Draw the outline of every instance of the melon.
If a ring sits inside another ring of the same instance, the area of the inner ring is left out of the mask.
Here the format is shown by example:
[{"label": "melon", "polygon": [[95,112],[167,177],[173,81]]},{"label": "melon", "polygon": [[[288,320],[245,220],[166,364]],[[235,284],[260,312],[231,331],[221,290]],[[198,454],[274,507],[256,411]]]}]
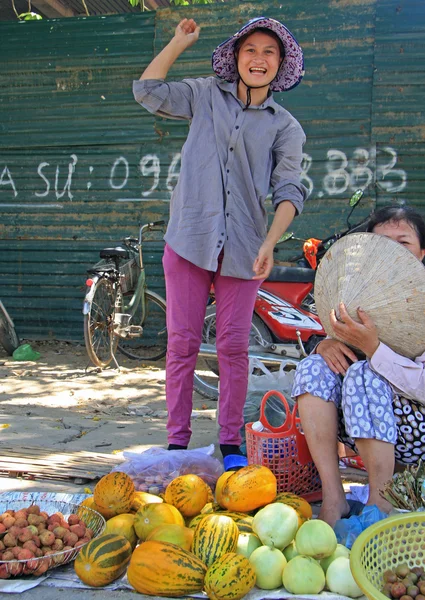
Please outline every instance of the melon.
[{"label": "melon", "polygon": [[300,555],[309,556],[316,559],[321,559],[331,556],[337,547],[337,539],[334,531],[330,525],[319,519],[313,519],[303,523],[296,534],[295,541],[297,549]]},{"label": "melon", "polygon": [[288,546],[283,549],[283,553],[285,557],[288,562],[294,558],[294,557],[299,555],[299,553],[297,550],[296,546],[295,541],[292,541]]},{"label": "melon", "polygon": [[266,506],[257,512],[253,519],[252,525],[253,531],[260,539],[263,544],[282,550],[292,542],[298,529],[298,515],[296,511],[288,505],[281,503],[273,503]]},{"label": "melon", "polygon": [[327,587],[331,592],[353,598],[357,598],[363,595],[363,591],[358,586],[353,577],[350,566],[350,559],[344,556],[340,556],[333,561],[328,567],[326,575],[326,583]]},{"label": "melon", "polygon": [[335,551],[329,557],[321,559],[320,563],[326,575],[327,570],[330,565],[335,559],[340,557],[344,557],[348,558],[350,555],[350,550],[341,544],[337,544]]},{"label": "melon", "polygon": [[286,559],[281,551],[276,548],[271,548],[268,546],[262,546],[253,551],[249,559],[254,568],[256,575],[256,584],[258,588],[269,590],[278,588],[282,586],[282,575],[287,563]]},{"label": "melon", "polygon": [[143,505],[137,512],[135,516],[134,527],[137,535],[140,540],[146,540],[147,536],[157,527],[164,524],[176,524],[184,526],[185,522],[183,517],[177,508],[164,502],[162,503],[151,503]]},{"label": "melon", "polygon": [[149,533],[145,541],[156,541],[172,543],[186,550],[190,551],[193,539],[194,530],[179,524],[164,524],[158,526]]},{"label": "melon", "polygon": [[263,545],[260,540],[254,533],[247,532],[243,532],[239,534],[237,545],[235,552],[238,554],[243,555],[249,558],[253,551]]},{"label": "melon", "polygon": [[288,562],[283,572],[282,581],[285,588],[290,593],[298,595],[305,594],[318,594],[325,588],[325,575],[318,561],[310,557],[299,555]]},{"label": "melon", "polygon": [[133,551],[137,544],[138,538],[134,528],[134,521],[135,517],[134,514],[120,514],[109,519],[106,523],[105,529],[103,533],[117,534],[125,537],[129,541]]}]

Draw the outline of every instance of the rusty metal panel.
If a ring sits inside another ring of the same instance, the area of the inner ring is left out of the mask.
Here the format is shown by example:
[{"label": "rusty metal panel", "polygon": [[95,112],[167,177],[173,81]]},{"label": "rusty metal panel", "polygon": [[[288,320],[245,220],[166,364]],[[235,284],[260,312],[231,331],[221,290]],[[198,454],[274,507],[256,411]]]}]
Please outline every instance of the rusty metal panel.
[{"label": "rusty metal panel", "polygon": [[376,6],[376,41],[373,95],[372,134],[376,143],[378,172],[377,181],[377,202],[381,205],[390,202],[406,202],[415,207],[425,214],[424,182],[425,146],[425,116],[424,109],[425,87],[425,4],[419,0],[405,0],[395,3],[389,0],[381,0]]},{"label": "rusty metal panel", "polygon": [[[152,153],[152,140],[157,139],[150,116],[134,103],[131,85],[152,58],[154,31],[154,13],[103,18],[72,18],[23,23],[0,23],[0,42],[2,57],[0,84],[0,294],[15,320],[21,335],[35,338],[48,336],[66,339],[82,339],[82,305],[86,268],[96,261],[100,249],[138,231],[138,223],[163,218],[169,205],[150,198],[149,193],[157,181],[158,169],[155,160],[140,162],[146,154]],[[163,278],[161,264],[162,242],[147,247],[146,261],[151,287],[157,291],[163,291]],[[138,198],[133,202],[119,202],[125,198]]]}]

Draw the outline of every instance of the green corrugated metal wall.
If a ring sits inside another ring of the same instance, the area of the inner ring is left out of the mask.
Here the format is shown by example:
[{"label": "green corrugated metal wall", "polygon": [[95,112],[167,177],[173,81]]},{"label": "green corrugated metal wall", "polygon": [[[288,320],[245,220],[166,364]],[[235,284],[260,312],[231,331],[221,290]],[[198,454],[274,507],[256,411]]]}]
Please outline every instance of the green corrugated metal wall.
[{"label": "green corrugated metal wall", "polygon": [[[99,248],[136,231],[138,222],[155,219],[168,214],[168,202],[179,171],[179,153],[188,129],[185,123],[154,118],[134,103],[130,84],[170,38],[179,19],[187,14],[187,8],[172,8],[147,14],[0,24],[1,77],[0,90],[0,294],[23,336],[81,339],[85,270],[96,258]],[[203,26],[200,41],[180,58],[170,77],[211,75],[210,57],[213,47],[254,15],[266,14],[284,21],[302,44],[306,59],[306,77],[301,85],[288,94],[276,94],[278,100],[300,120],[307,134],[303,181],[312,192],[303,215],[293,226],[297,234],[319,237],[343,226],[348,197],[356,187],[366,187],[366,201],[357,214],[360,219],[378,202],[407,201],[425,212],[424,172],[425,126],[423,103],[425,88],[425,50],[422,41],[425,30],[425,10],[422,0],[306,0],[282,4],[272,1],[191,7],[191,15]],[[162,290],[161,243],[153,242],[147,248],[148,270],[154,288]],[[287,245],[290,254],[299,248]]]}]

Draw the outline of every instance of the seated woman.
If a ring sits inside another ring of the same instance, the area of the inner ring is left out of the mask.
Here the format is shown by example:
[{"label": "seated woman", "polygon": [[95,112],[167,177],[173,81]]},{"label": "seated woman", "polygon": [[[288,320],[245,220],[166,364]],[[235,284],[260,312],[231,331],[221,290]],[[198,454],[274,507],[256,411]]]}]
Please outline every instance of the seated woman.
[{"label": "seated woman", "polygon": [[[357,450],[367,469],[369,480],[369,493],[368,504],[376,504],[383,512],[388,512],[392,506],[378,493],[394,473],[395,460],[404,463],[416,462],[425,452],[425,353],[413,360],[397,354],[379,340],[375,324],[362,309],[358,308],[359,324],[350,318],[343,304],[340,305],[340,321],[332,310],[331,323],[336,335],[362,352],[367,360],[359,360],[351,348],[336,339],[325,339],[318,344],[313,353],[299,364],[296,372],[292,394],[298,401],[300,418],[312,457],[319,471],[323,485],[323,500],[319,517],[333,526],[337,520],[348,515],[349,508],[340,478],[337,448],[337,439]],[[367,231],[388,237],[402,244],[421,261],[425,254],[425,223],[421,216],[412,209],[404,207],[385,207],[372,214]]]}]

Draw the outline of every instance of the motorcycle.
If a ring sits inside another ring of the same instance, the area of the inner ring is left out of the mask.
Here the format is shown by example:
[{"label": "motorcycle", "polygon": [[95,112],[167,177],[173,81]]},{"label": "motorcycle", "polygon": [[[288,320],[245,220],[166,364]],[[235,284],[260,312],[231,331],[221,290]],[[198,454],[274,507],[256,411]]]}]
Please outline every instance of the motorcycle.
[{"label": "motorcycle", "polygon": [[[295,237],[292,232],[284,234],[277,244],[293,239],[303,241],[303,254],[289,260],[295,266],[274,266],[269,278],[262,283],[257,294],[252,321],[248,354],[250,358],[256,358],[271,368],[279,368],[282,363],[288,368],[294,368],[301,359],[307,356],[326,335],[317,313],[314,298],[314,282],[317,264],[326,252],[337,240],[350,233],[364,228],[368,218],[351,227],[350,218],[363,196],[363,190],[357,190],[350,199],[349,204],[351,209],[346,219],[347,227],[345,231],[334,234],[323,240],[312,238],[305,240]],[[216,332],[215,327],[216,314],[213,291],[210,304],[207,308],[203,331],[203,335],[194,382],[195,389],[204,396],[214,400],[218,398],[219,373],[215,343]]]}]

